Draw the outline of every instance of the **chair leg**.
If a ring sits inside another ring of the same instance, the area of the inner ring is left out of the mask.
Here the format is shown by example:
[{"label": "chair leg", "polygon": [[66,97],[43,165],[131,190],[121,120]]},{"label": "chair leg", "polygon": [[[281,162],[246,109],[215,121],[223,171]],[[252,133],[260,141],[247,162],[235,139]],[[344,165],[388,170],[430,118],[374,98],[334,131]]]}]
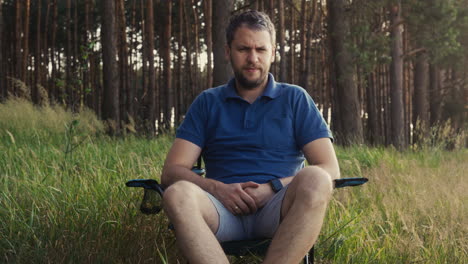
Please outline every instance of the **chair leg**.
[{"label": "chair leg", "polygon": [[307,263],[312,264],[314,263],[314,245],[310,250],[308,255],[309,257],[309,262]]}]

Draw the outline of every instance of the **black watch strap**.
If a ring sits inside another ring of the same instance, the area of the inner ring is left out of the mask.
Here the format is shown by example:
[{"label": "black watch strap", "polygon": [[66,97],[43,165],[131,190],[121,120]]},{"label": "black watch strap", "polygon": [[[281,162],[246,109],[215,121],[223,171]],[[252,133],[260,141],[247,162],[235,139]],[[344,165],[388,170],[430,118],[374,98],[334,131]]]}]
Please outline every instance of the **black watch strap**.
[{"label": "black watch strap", "polygon": [[282,182],[278,179],[274,179],[269,182],[272,188],[275,193],[279,192],[283,187],[283,186]]}]

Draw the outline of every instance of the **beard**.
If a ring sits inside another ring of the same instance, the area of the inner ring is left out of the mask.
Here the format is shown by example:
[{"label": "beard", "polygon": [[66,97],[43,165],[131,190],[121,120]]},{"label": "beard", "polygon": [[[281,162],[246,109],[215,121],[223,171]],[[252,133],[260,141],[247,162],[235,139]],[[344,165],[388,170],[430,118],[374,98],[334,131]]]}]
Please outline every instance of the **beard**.
[{"label": "beard", "polygon": [[[259,68],[258,68],[260,72],[260,77],[256,79],[252,80],[247,79],[244,75],[242,71],[244,69],[237,69],[233,67],[233,70],[235,78],[240,85],[244,88],[248,90],[253,90],[265,82],[265,81],[268,77],[268,74],[263,74],[263,69]],[[231,59],[231,65],[234,65],[232,61]]]},{"label": "beard", "polygon": [[235,70],[234,72],[235,78],[239,83],[242,87],[248,90],[252,90],[256,88],[262,84],[265,80],[267,77],[267,75],[263,76],[260,76],[258,79],[254,80],[249,80],[243,75],[241,71],[237,71]]}]

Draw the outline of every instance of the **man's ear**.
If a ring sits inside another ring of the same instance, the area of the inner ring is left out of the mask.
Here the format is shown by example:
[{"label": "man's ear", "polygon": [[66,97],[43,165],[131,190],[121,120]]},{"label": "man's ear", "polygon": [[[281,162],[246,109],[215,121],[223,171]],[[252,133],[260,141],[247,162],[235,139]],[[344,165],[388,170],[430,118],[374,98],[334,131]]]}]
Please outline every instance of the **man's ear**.
[{"label": "man's ear", "polygon": [[272,55],[271,62],[272,64],[275,60],[276,56],[276,48],[274,44],[272,47]]},{"label": "man's ear", "polygon": [[226,44],[225,47],[225,59],[228,61],[230,61],[230,52],[231,52],[230,48],[228,44]]}]

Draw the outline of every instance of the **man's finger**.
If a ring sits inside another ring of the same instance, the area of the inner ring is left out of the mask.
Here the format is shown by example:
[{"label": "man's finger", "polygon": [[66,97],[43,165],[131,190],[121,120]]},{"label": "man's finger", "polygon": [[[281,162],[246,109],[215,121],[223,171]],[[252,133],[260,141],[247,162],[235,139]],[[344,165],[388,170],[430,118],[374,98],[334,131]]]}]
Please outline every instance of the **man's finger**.
[{"label": "man's finger", "polygon": [[245,182],[240,184],[242,188],[242,189],[249,188],[257,188],[261,185],[260,184],[250,181],[249,182]]},{"label": "man's finger", "polygon": [[257,207],[255,200],[250,195],[245,192],[242,192],[241,194],[241,198],[248,208],[249,211],[246,213],[252,213],[256,212],[258,208]]}]

